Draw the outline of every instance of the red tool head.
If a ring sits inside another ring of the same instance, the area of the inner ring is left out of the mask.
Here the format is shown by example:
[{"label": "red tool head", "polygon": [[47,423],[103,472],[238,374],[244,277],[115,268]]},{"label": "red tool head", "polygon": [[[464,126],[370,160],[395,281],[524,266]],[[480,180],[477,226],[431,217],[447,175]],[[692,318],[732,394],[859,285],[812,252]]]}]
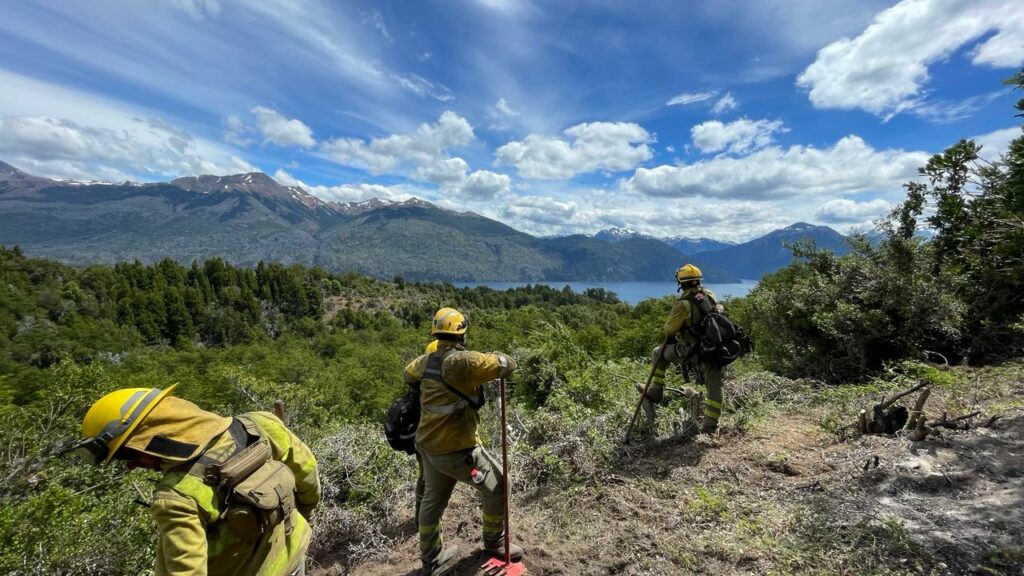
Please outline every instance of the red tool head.
[{"label": "red tool head", "polygon": [[485,563],[482,567],[482,573],[487,576],[518,576],[526,574],[526,567],[521,561],[517,562],[507,562],[501,559],[493,558]]}]

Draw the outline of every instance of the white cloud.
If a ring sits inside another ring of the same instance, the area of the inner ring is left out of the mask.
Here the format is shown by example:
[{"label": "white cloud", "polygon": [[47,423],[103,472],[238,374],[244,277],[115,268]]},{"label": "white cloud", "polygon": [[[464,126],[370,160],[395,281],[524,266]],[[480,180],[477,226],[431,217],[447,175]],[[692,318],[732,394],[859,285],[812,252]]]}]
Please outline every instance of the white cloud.
[{"label": "white cloud", "polygon": [[725,150],[732,153],[743,153],[770,145],[774,133],[788,131],[780,120],[758,120],[754,121],[744,118],[725,124],[716,120],[704,122],[691,128],[691,134],[694,143],[703,153],[711,153]]},{"label": "white cloud", "polygon": [[276,111],[258,105],[250,111],[256,116],[257,127],[263,137],[263,143],[272,143],[283,147],[294,146],[309,148],[317,144],[312,135],[312,130],[304,123],[296,119],[288,119]]},{"label": "white cloud", "polygon": [[735,109],[739,107],[738,101],[732,96],[731,92],[727,92],[721,99],[719,99],[711,109],[712,113],[718,115]]},{"label": "white cloud", "polygon": [[538,230],[562,229],[571,223],[577,212],[577,206],[575,202],[569,201],[560,201],[548,196],[533,196],[512,195],[505,197],[499,214],[503,219],[513,222],[527,222],[530,229]]},{"label": "white cloud", "polygon": [[934,100],[920,104],[912,109],[913,114],[929,122],[937,124],[944,124],[954,122],[971,116],[976,112],[1004,94],[1000,91],[989,93],[966,98],[958,101]]},{"label": "white cloud", "polygon": [[504,98],[499,98],[495,105],[495,109],[501,114],[505,116],[515,116],[519,115],[521,111],[516,110],[512,108]]},{"label": "white cloud", "polygon": [[452,185],[462,182],[466,177],[469,166],[467,162],[461,158],[457,157],[441,159],[418,167],[413,171],[411,177],[417,180],[426,181],[441,185]]},{"label": "white cloud", "polygon": [[490,199],[495,197],[500,194],[505,194],[509,192],[511,188],[511,178],[507,175],[484,170],[480,170],[472,173],[458,186],[457,191],[458,193],[471,198],[480,199]]},{"label": "white cloud", "polygon": [[506,175],[484,170],[475,171],[470,174],[468,163],[461,158],[455,157],[436,161],[428,165],[420,166],[410,175],[413,179],[430,182],[438,185],[441,193],[447,195],[454,195],[478,199],[487,199],[492,198],[501,193],[507,193],[511,187],[511,178]]},{"label": "white cloud", "polygon": [[323,142],[319,151],[330,159],[340,164],[367,170],[375,174],[400,172],[409,167],[425,167],[446,159],[447,149],[467,144],[474,139],[473,127],[465,119],[450,111],[445,111],[436,124],[421,124],[415,132],[410,134],[396,134],[367,141],[355,138],[338,138]]},{"label": "white cloud", "polygon": [[984,159],[991,162],[999,159],[1007,150],[1010,142],[1015,139],[1024,136],[1020,126],[998,130],[971,138],[979,145],[982,146],[980,156]]},{"label": "white cloud", "polygon": [[675,96],[666,101],[666,106],[685,105],[706,101],[717,95],[717,91],[701,91],[703,92],[687,93],[682,93]]},{"label": "white cloud", "polygon": [[818,148],[811,146],[769,147],[740,158],[723,156],[683,166],[660,166],[651,169],[641,168],[625,183],[626,188],[652,196],[675,197],[707,197],[764,199],[822,195],[895,188],[915,177],[917,168],[926,162],[929,155],[923,152],[908,152],[901,150],[874,150],[859,137],[851,135],[843,138],[830,148]]},{"label": "white cloud", "polygon": [[532,134],[523,141],[512,141],[498,148],[496,152],[497,161],[501,164],[515,166],[521,176],[539,179],[566,179],[583,173],[601,170],[618,171],[630,169],[651,158],[653,154],[649,144],[654,142],[654,137],[636,123],[593,122],[581,124],[568,128],[562,133],[572,140]]},{"label": "white cloud", "polygon": [[888,213],[893,206],[885,200],[877,198],[869,201],[859,202],[842,198],[830,200],[821,205],[816,212],[817,217],[825,221],[835,223],[867,223]]},{"label": "white cloud", "polygon": [[442,85],[434,83],[416,74],[399,74],[393,73],[388,75],[401,87],[421,97],[430,97],[443,102],[452,101],[455,97],[448,88]]},{"label": "white cloud", "polygon": [[880,116],[888,117],[921,105],[929,78],[929,66],[952,55],[955,51],[993,31],[998,32],[975,47],[971,54],[972,64],[999,67],[1013,67],[1024,63],[1024,5],[1018,0],[905,0],[878,14],[873,23],[854,39],[843,38],[819,50],[816,60],[801,73],[797,80],[798,86],[809,91],[810,101],[818,108],[845,109],[863,109]]},{"label": "white cloud", "polygon": [[0,156],[30,172],[41,176],[119,180],[129,179],[150,180],[182,175],[209,174],[220,175],[254,171],[255,167],[234,155],[214,154],[211,150],[202,148],[190,134],[158,118],[134,119],[131,124],[113,129],[83,124],[68,119],[45,116],[0,116]]},{"label": "white cloud", "polygon": [[311,128],[299,120],[295,119],[289,119],[275,110],[260,106],[250,109],[251,117],[245,118],[239,115],[230,115],[224,118],[225,131],[223,135],[225,141],[241,146],[250,146],[261,138],[263,144],[273,144],[283,147],[293,147],[310,148],[316,145]]}]

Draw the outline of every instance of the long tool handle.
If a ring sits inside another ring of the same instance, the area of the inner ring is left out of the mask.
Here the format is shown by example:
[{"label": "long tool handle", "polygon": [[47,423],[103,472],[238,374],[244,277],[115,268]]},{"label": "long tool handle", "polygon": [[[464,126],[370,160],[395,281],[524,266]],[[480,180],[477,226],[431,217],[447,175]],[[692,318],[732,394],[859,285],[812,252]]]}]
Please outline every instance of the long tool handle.
[{"label": "long tool handle", "polygon": [[[623,442],[628,444],[631,432],[639,415],[643,402],[646,397],[647,392],[652,382],[654,374],[657,368],[658,363],[661,359],[661,355],[657,360],[652,360],[652,367],[643,390],[639,399],[628,427]],[[670,342],[671,336],[667,336],[664,342],[660,348],[660,354],[663,355],[667,346]]]},{"label": "long tool handle", "polygon": [[508,441],[506,413],[506,406],[507,402],[506,391],[506,379],[501,377],[500,381],[501,411],[502,456],[503,488],[504,516],[504,531],[505,561],[506,565],[510,564],[510,543],[509,478],[508,455]]}]

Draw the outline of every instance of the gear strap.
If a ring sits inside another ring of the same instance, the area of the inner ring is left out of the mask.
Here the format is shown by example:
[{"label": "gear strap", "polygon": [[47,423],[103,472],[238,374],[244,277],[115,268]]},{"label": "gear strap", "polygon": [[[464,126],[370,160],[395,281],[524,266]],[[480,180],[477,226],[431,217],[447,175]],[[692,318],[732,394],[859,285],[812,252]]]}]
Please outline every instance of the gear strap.
[{"label": "gear strap", "polygon": [[477,398],[471,398],[450,384],[443,378],[442,371],[444,360],[453,349],[449,349],[442,352],[434,353],[429,355],[422,377],[440,382],[446,389],[460,398],[459,402],[439,406],[435,405],[421,404],[425,410],[442,414],[450,414],[463,407],[468,406],[475,410],[480,410],[486,402],[482,386],[479,390]]}]

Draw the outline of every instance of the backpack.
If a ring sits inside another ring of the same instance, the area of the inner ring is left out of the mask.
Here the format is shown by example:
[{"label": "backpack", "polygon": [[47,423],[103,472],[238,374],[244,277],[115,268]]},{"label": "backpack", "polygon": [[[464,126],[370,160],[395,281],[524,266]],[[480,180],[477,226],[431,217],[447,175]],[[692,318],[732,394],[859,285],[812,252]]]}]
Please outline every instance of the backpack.
[{"label": "backpack", "polygon": [[394,401],[388,412],[384,426],[385,436],[392,449],[409,454],[416,454],[415,438],[420,418],[420,401],[419,386],[415,385],[405,394]]},{"label": "backpack", "polygon": [[188,467],[187,473],[198,478],[216,489],[224,507],[220,519],[228,524],[237,539],[253,543],[279,523],[285,523],[285,533],[290,535],[293,530],[291,514],[296,508],[296,483],[294,475],[287,465],[273,458],[270,440],[262,435],[251,419],[243,415],[234,418],[228,431],[235,443],[236,451],[224,461],[216,461],[204,455]]},{"label": "backpack", "polygon": [[753,350],[753,343],[742,327],[732,321],[722,313],[703,289],[699,290],[687,298],[701,314],[700,322],[690,327],[690,331],[698,340],[697,354],[700,360],[714,366],[723,367]]}]

